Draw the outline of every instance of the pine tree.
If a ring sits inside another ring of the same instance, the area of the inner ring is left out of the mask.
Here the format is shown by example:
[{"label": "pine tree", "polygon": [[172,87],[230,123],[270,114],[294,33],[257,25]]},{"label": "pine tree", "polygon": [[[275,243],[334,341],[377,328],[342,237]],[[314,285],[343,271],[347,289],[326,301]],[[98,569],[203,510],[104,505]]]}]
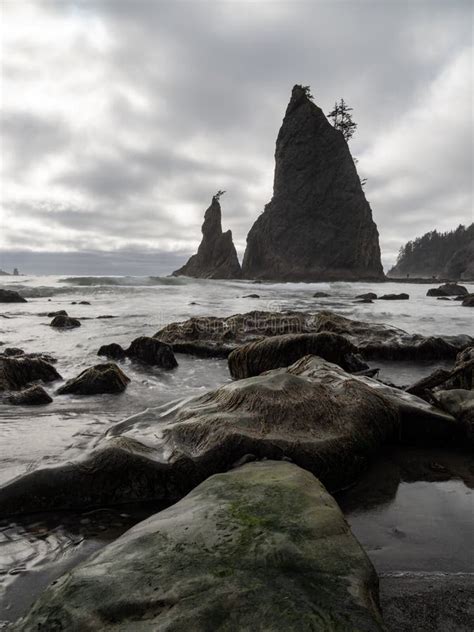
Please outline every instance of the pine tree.
[{"label": "pine tree", "polygon": [[342,97],[339,102],[336,102],[333,110],[327,115],[329,119],[332,119],[332,123],[335,128],[342,132],[344,139],[348,142],[356,131],[357,125],[352,119],[351,113],[354,108],[349,108]]}]

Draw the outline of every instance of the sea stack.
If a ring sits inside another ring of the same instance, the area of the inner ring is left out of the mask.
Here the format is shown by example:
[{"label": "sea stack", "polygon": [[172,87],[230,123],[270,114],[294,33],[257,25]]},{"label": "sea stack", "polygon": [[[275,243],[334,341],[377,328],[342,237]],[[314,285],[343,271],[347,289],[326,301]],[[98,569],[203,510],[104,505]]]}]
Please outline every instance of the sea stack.
[{"label": "sea stack", "polygon": [[322,111],[313,101],[304,87],[295,84],[276,143],[273,197],[252,227],[247,238],[247,246],[242,267],[243,277],[281,281],[360,280],[382,280],[384,276],[380,258],[379,238],[370,207],[365,197],[353,159],[342,133],[331,125]]},{"label": "sea stack", "polygon": [[211,204],[206,211],[202,228],[203,238],[196,254],[191,257],[183,267],[173,272],[173,276],[185,276],[198,278],[221,279],[233,279],[240,278],[242,274],[235,247],[233,243],[231,229],[223,234],[221,220],[221,207],[218,199],[223,192],[218,192],[212,199]]}]

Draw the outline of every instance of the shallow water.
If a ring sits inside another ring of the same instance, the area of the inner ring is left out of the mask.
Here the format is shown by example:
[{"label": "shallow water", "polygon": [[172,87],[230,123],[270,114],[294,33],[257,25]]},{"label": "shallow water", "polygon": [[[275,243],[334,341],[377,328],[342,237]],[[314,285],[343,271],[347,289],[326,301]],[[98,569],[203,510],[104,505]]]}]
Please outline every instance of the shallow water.
[{"label": "shallow water", "polygon": [[[0,304],[0,343],[30,352],[46,352],[57,358],[57,370],[66,380],[102,360],[96,356],[100,346],[114,341],[126,346],[139,335],[153,335],[167,323],[200,315],[226,316],[256,309],[317,311],[326,308],[351,318],[390,324],[412,333],[431,335],[474,333],[473,312],[456,301],[440,301],[425,296],[429,285],[385,283],[254,284],[242,281],[223,282],[149,277],[76,277],[65,279],[58,277],[2,278],[0,287],[18,290],[29,299],[27,304]],[[87,397],[55,396],[52,404],[42,407],[16,407],[0,404],[0,484],[36,465],[73,455],[97,439],[115,423],[144,410],[201,393],[229,381],[226,361],[178,355],[179,368],[170,372],[142,367],[127,360],[120,365],[132,380],[124,394]],[[435,547],[446,551],[442,567],[464,568],[467,556],[460,553],[467,539],[466,520],[472,513],[471,487],[456,474],[443,482],[398,480],[394,497],[370,507],[360,503],[356,488],[349,493],[350,503],[345,509],[352,527],[379,569],[402,570],[421,567],[433,570]],[[40,526],[25,522],[0,524],[0,587],[6,589],[0,619],[13,620],[43,586],[140,519],[147,510],[134,508],[126,517],[113,510],[88,516],[70,515],[34,519]],[[401,386],[429,373],[438,363],[421,364],[380,362],[381,376]],[[45,313],[62,309],[82,320],[82,327],[66,331],[53,330]],[[378,301],[371,304],[354,304],[355,295],[369,291],[380,294],[408,292],[410,301]],[[315,291],[327,291],[332,297],[313,299]],[[380,481],[391,482],[386,470],[382,469]],[[242,298],[251,292],[261,295],[259,299]],[[90,301],[91,305],[70,305],[81,300]],[[59,384],[46,387],[52,396]],[[91,529],[80,520],[91,519]],[[113,315],[112,319],[97,319],[102,315]]]}]

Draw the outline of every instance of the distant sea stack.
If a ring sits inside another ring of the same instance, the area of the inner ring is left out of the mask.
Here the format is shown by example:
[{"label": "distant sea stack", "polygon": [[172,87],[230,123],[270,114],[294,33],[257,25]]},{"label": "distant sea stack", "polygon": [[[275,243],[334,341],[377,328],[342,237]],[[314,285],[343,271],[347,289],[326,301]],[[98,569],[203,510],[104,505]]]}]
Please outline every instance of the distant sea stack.
[{"label": "distant sea stack", "polygon": [[212,198],[211,204],[205,213],[202,229],[203,238],[196,254],[192,256],[182,268],[173,272],[173,276],[185,276],[198,278],[219,279],[232,279],[241,278],[242,274],[240,265],[232,238],[232,232],[229,230],[223,234],[221,220],[221,207],[218,199],[222,193],[221,191]]},{"label": "distant sea stack", "polygon": [[312,101],[305,88],[295,85],[276,143],[274,185],[273,196],[249,232],[242,268],[244,277],[280,281],[359,280],[384,280],[384,275],[380,257],[379,238],[370,207],[366,199],[348,146],[341,132],[332,127],[321,109]]},{"label": "distant sea stack", "polygon": [[443,233],[433,230],[407,243],[400,250],[396,265],[389,271],[388,276],[398,278],[410,276],[417,277],[435,278],[454,280],[474,280],[474,223],[467,227],[460,225],[455,230]]}]

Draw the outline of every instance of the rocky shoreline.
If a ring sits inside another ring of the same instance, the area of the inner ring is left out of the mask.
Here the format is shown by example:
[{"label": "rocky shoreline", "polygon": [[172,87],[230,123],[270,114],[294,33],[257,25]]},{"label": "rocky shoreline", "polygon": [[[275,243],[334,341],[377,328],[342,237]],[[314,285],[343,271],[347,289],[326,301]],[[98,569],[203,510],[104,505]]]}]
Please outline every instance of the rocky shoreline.
[{"label": "rocky shoreline", "polygon": [[[72,392],[88,396],[99,392],[123,392],[129,379],[119,366],[126,358],[147,367],[158,365],[162,371],[180,371],[174,353],[226,358],[233,382],[157,411],[149,410],[114,425],[89,447],[78,449],[78,456],[45,467],[38,464],[14,480],[0,486],[0,513],[14,520],[36,513],[85,510],[134,503],[158,502],[172,506],[133,528],[45,591],[26,616],[13,625],[12,630],[41,630],[54,620],[58,630],[111,630],[139,625],[142,630],[200,622],[197,629],[246,629],[249,609],[242,606],[260,595],[252,610],[253,629],[394,629],[394,620],[406,621],[406,613],[399,603],[418,604],[401,580],[382,578],[382,612],[376,572],[349,529],[331,496],[354,485],[386,448],[412,446],[448,451],[472,449],[474,421],[473,385],[474,339],[469,336],[418,336],[387,325],[355,321],[326,310],[315,312],[252,312],[226,317],[201,317],[167,325],[152,337],[135,338],[126,350],[113,342],[98,351],[115,361],[89,368],[57,390],[57,394]],[[54,358],[25,353],[20,349],[5,349],[0,357],[0,387],[8,397],[39,388],[43,380],[61,380],[53,364]],[[441,360],[452,365],[402,389],[377,379],[377,371],[366,363],[389,358],[395,362]],[[124,597],[121,577],[135,573],[137,590]],[[300,494],[308,498],[294,507],[286,504]],[[156,575],[155,556],[162,556],[161,575]],[[410,581],[423,596],[426,583]],[[207,506],[203,498],[209,491],[213,499]],[[282,608],[268,607],[281,602]]]}]

